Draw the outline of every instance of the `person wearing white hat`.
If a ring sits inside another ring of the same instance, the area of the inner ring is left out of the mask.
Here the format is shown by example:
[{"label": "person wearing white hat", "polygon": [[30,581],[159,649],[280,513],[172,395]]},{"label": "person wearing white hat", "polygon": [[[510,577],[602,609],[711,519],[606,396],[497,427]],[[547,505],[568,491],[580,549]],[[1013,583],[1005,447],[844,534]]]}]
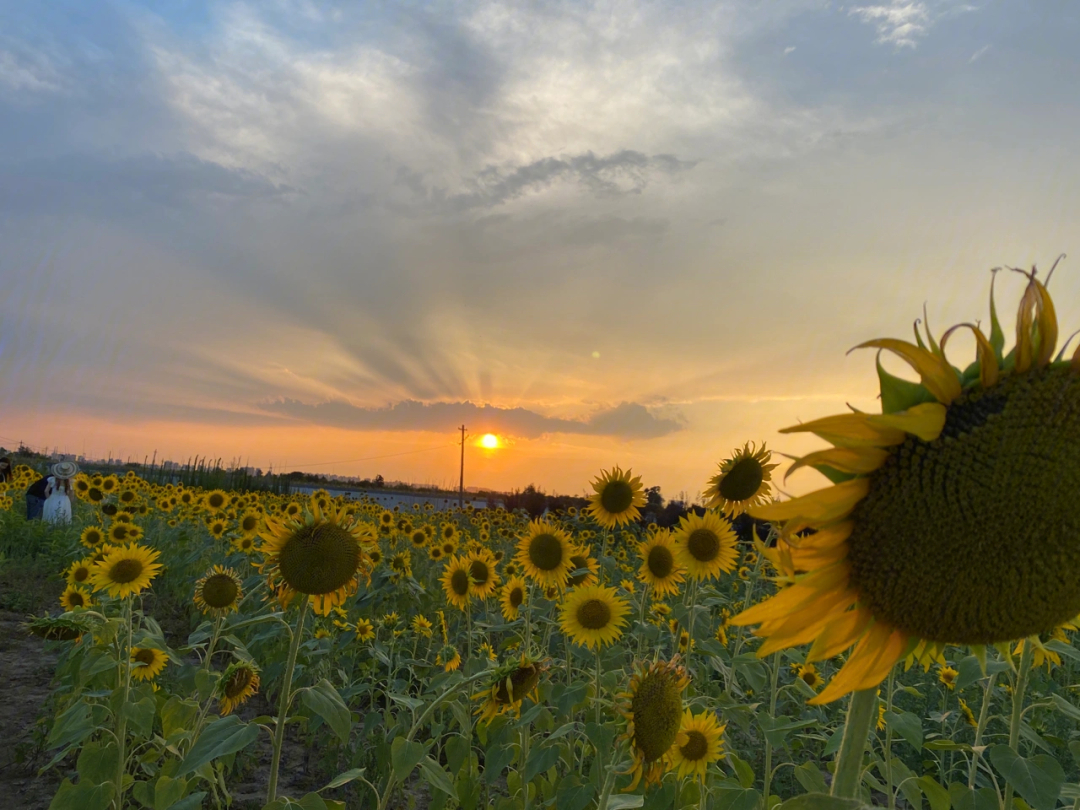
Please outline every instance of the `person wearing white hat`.
[{"label": "person wearing white hat", "polygon": [[78,465],[70,461],[63,461],[53,465],[50,469],[51,474],[32,484],[26,491],[27,520],[42,518],[53,524],[71,521],[71,500],[73,492],[71,480],[78,472]]}]

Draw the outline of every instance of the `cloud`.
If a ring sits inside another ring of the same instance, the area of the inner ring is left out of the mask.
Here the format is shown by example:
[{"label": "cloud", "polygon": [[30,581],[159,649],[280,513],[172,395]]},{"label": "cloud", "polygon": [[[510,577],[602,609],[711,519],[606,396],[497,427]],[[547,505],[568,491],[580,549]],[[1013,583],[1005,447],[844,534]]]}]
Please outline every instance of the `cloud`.
[{"label": "cloud", "polygon": [[673,176],[692,170],[699,162],[682,160],[670,154],[647,155],[633,150],[624,150],[607,156],[597,156],[591,151],[582,154],[538,159],[524,165],[502,167],[488,166],[464,181],[465,192],[448,194],[445,188],[428,188],[422,174],[403,166],[398,170],[395,180],[396,184],[408,188],[414,195],[429,200],[434,208],[453,213],[475,209],[493,208],[532,192],[540,191],[560,181],[575,183],[596,197],[615,197],[628,194],[641,194],[655,176]]},{"label": "cloud", "polygon": [[969,59],[969,63],[973,63],[985,55],[990,48],[990,44],[987,44],[978,49]]},{"label": "cloud", "polygon": [[859,17],[865,22],[873,24],[878,31],[878,43],[890,43],[899,48],[907,47],[913,49],[917,47],[919,39],[927,35],[931,27],[941,20],[958,14],[978,10],[977,6],[951,0],[937,0],[933,2],[926,0],[890,0],[889,4],[860,6],[849,10],[849,14]]},{"label": "cloud", "polygon": [[531,439],[557,433],[617,437],[623,439],[647,439],[658,438],[682,430],[684,425],[680,418],[659,417],[639,403],[625,402],[581,420],[545,416],[525,408],[505,408],[489,405],[477,405],[469,401],[424,403],[416,400],[406,400],[384,408],[363,408],[339,401],[311,404],[292,399],[283,399],[260,404],[262,410],[311,423],[356,430],[423,431],[447,431],[465,423],[475,431],[499,433]]}]

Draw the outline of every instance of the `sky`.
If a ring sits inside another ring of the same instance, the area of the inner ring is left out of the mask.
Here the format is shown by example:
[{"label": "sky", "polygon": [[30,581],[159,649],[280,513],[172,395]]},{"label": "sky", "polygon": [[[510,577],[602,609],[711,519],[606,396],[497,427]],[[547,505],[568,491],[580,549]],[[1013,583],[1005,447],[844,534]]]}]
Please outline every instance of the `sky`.
[{"label": "sky", "polygon": [[[873,351],[847,351],[871,337],[907,337],[923,310],[935,335],[956,322],[987,322],[992,267],[1060,264],[1051,283],[1063,336],[1080,326],[1080,58],[1077,4],[938,0],[670,2],[532,2],[334,3],[309,0],[31,3],[0,0],[0,445],[26,444],[96,457],[221,458],[263,467],[456,486],[461,424],[467,426],[465,485],[582,494],[601,471],[618,464],[670,496],[696,497],[724,458],[749,441],[794,456],[822,445],[777,429],[851,408],[877,410]],[[997,275],[996,298],[1009,331],[1024,279],[1008,271]],[[788,478],[784,492],[806,491],[828,483],[810,469]],[[960,367],[975,357],[971,337],[957,335],[948,352]],[[488,431],[503,437],[497,451],[474,446]]]}]

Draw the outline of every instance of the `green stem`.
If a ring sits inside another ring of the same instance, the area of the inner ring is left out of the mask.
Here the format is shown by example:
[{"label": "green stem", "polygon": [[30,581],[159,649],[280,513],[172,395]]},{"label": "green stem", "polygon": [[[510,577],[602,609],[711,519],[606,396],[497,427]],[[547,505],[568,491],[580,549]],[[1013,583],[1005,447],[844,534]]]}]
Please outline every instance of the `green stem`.
[{"label": "green stem", "polygon": [[971,763],[969,770],[968,786],[970,791],[974,789],[982,735],[988,721],[991,698],[996,678],[996,672],[989,677],[985,689],[979,718],[976,726]]},{"label": "green stem", "polygon": [[[767,735],[763,735],[765,748],[764,754],[763,791],[763,800],[765,810],[769,809],[769,796],[771,787],[772,771],[772,746]],[[780,667],[780,652],[772,656],[772,666],[770,691],[769,720],[775,719],[777,695],[778,676]]]},{"label": "green stem", "polygon": [[[1033,658],[1033,645],[1031,639],[1025,639],[1021,658],[1020,667],[1016,679],[1012,697],[1013,701],[1010,724],[1009,747],[1019,755],[1018,746],[1024,696]],[[1012,810],[1013,786],[1007,782],[1003,806],[1005,810]]]},{"label": "green stem", "polygon": [[209,670],[211,659],[215,649],[220,633],[223,622],[223,617],[218,617],[215,621],[214,630],[206,651],[202,667],[203,670]]},{"label": "green stem", "polygon": [[301,594],[302,599],[296,626],[294,630],[290,646],[279,703],[279,712],[275,730],[266,804],[276,801],[278,776],[286,722],[292,695],[292,682],[298,650],[302,637],[302,632],[309,598]]},{"label": "green stem", "polygon": [[[892,726],[886,723],[884,751],[886,784],[889,810],[895,810],[896,798],[893,788],[893,772],[891,758]],[[891,712],[893,708],[893,697],[895,673],[895,668],[890,669],[887,685],[886,712]]]},{"label": "green stem", "polygon": [[120,649],[124,672],[123,685],[123,699],[118,714],[116,735],[118,747],[117,773],[115,783],[115,802],[117,810],[123,810],[124,778],[126,771],[126,716],[125,711],[129,701],[131,673],[131,650],[133,633],[132,624],[132,596],[127,596],[124,601],[124,612],[127,629],[127,638],[126,645]]},{"label": "green stem", "polygon": [[853,692],[851,697],[832,784],[831,795],[840,798],[857,798],[860,784],[865,746],[874,718],[877,706],[876,688]]},{"label": "green stem", "polygon": [[[531,729],[527,727],[523,727],[520,731],[520,744],[521,762],[520,773],[524,774],[529,754],[529,746],[531,734]],[[529,785],[522,780],[523,796],[523,810],[529,810]]]}]

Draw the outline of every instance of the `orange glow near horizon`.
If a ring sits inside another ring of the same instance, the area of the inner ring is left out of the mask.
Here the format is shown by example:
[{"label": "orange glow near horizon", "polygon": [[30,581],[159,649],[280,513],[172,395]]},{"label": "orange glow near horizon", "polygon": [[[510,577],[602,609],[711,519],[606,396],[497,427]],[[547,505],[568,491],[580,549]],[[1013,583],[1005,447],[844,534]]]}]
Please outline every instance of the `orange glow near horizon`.
[{"label": "orange glow near horizon", "polygon": [[487,449],[499,449],[502,445],[498,436],[494,434],[489,433],[482,436],[479,442],[480,446]]}]

